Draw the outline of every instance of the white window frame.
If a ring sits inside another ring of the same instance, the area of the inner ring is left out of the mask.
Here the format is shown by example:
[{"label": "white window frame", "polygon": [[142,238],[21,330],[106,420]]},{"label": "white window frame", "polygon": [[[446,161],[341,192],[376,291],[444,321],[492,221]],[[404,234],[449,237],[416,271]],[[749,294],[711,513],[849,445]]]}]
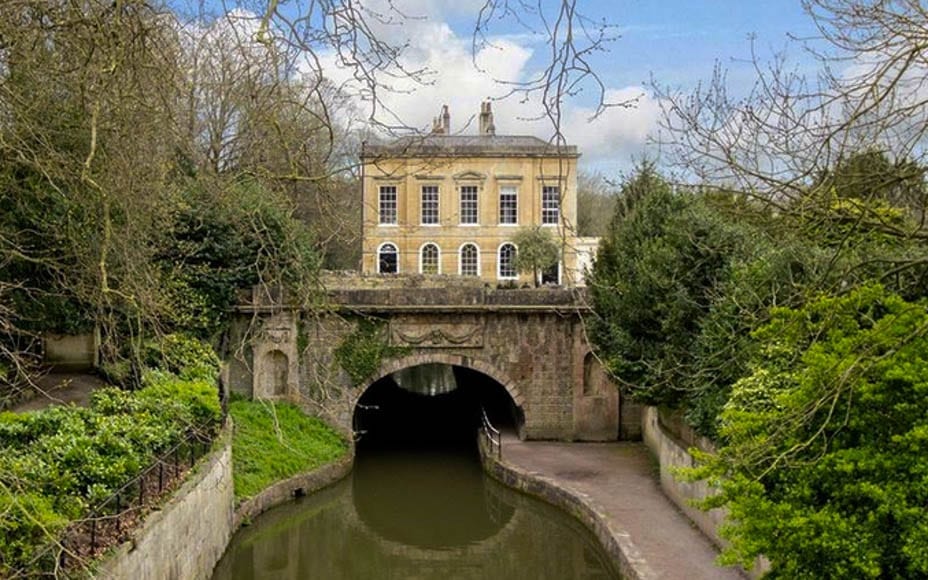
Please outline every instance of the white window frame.
[{"label": "white window frame", "polygon": [[[397,185],[380,185],[378,188],[378,226],[398,226],[398,199],[399,189]],[[392,204],[393,202],[392,213],[393,221],[384,221],[384,210],[385,206],[384,201],[384,194],[388,189],[392,189],[393,197]]]},{"label": "white window frame", "polygon": [[381,254],[384,247],[388,245],[394,247],[396,258],[396,271],[388,274],[396,274],[400,273],[400,254],[398,245],[390,241],[386,241],[378,245],[375,256],[376,272],[379,274],[384,274],[381,271]]},{"label": "white window frame", "polygon": [[[467,185],[460,185],[458,189],[459,205],[459,225],[468,227],[479,226],[480,217],[479,210],[479,195],[480,187],[477,185],[465,184]],[[465,212],[465,201],[464,199],[465,189],[473,189],[474,218],[474,222],[464,222]]]},{"label": "white window frame", "polygon": [[[561,215],[561,189],[559,185],[542,185],[541,204],[541,222],[542,226],[556,226],[560,223]],[[545,205],[551,200],[546,198],[546,194],[553,192],[555,193],[556,206],[552,208]],[[553,221],[549,221],[550,212],[553,212]]]},{"label": "white window frame", "polygon": [[[458,249],[458,275],[463,276],[465,275],[463,271],[464,269],[463,251],[466,246],[473,246],[476,250],[476,274],[475,276],[479,278],[481,275],[481,253],[479,245],[474,242],[464,242]],[[467,274],[467,276],[472,276],[471,274]]]},{"label": "white window frame", "polygon": [[419,274],[425,274],[424,269],[424,256],[423,251],[428,246],[434,246],[437,251],[436,264],[438,270],[434,273],[440,275],[442,270],[441,265],[441,248],[437,243],[429,241],[421,245],[419,249]]},{"label": "white window frame", "polygon": [[[428,227],[435,227],[441,225],[440,206],[440,186],[433,184],[425,184],[420,187],[420,225]],[[434,212],[435,222],[430,222],[426,221],[426,202],[425,197],[427,188],[428,190],[434,189]]]},{"label": "white window frame", "polygon": [[[502,271],[502,256],[501,252],[504,246],[512,246],[516,253],[518,252],[518,247],[512,242],[508,241],[500,244],[497,249],[497,278],[500,280],[518,280],[519,276],[513,264],[512,268],[514,273],[512,276],[503,276]],[[514,254],[513,259],[516,258]]]},{"label": "white window frame", "polygon": [[[519,203],[518,205],[519,193],[519,188],[515,186],[505,185],[499,187],[499,209],[498,222],[500,226],[510,227],[517,226],[519,221],[518,215]],[[511,195],[513,198],[512,202],[514,203],[514,221],[510,222],[503,221],[504,195]]]}]

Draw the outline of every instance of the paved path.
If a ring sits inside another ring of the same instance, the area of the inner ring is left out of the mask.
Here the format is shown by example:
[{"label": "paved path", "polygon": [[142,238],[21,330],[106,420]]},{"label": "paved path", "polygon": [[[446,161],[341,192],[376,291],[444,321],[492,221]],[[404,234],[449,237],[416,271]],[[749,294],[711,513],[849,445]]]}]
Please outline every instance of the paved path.
[{"label": "paved path", "polygon": [[38,410],[53,405],[62,405],[72,403],[79,406],[85,406],[89,404],[90,396],[94,390],[105,385],[104,381],[97,376],[85,373],[49,373],[37,380],[38,391],[34,398],[14,406],[11,410],[15,412],[22,412]]},{"label": "paved path", "polygon": [[503,445],[503,463],[542,477],[581,498],[602,516],[611,532],[622,537],[621,545],[633,545],[639,557],[647,564],[641,568],[647,577],[677,580],[745,578],[739,570],[718,567],[714,562],[717,552],[713,545],[666,497],[660,488],[653,461],[646,447],[640,443],[581,443],[525,442],[504,434]]}]

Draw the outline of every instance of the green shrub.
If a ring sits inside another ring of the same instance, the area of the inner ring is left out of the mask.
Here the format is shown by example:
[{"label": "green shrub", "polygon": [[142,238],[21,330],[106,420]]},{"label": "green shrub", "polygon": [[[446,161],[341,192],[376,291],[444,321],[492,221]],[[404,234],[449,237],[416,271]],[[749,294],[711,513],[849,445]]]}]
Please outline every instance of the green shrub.
[{"label": "green shrub", "polygon": [[140,391],[139,396],[142,400],[149,402],[154,409],[169,405],[174,407],[176,416],[193,426],[208,425],[216,424],[221,416],[221,410],[218,392],[215,382],[209,382],[202,380],[185,380],[166,374],[157,374],[153,373],[146,375],[147,385]]},{"label": "green shrub", "polygon": [[827,255],[819,250],[783,236],[775,244],[762,236],[757,236],[748,256],[733,260],[727,277],[717,285],[710,309],[703,318],[692,346],[692,364],[688,373],[680,378],[680,385],[685,393],[686,420],[701,434],[713,438],[717,437],[718,416],[727,401],[732,385],[748,372],[748,364],[761,345],[752,335],[753,331],[769,321],[769,309],[774,306],[801,306],[811,285],[827,279],[830,260]]},{"label": "green shrub", "polygon": [[191,336],[176,333],[166,335],[158,341],[151,341],[147,343],[143,359],[143,364],[150,369],[165,371],[176,375],[182,379],[193,380],[216,381],[219,371],[219,360],[213,349],[208,343]]},{"label": "green shrub", "polygon": [[99,371],[107,381],[115,385],[130,385],[132,381],[132,366],[128,360],[123,360],[108,361],[101,364]]},{"label": "green shrub", "polygon": [[17,570],[27,575],[39,574],[45,561],[33,562],[32,558],[70,522],[84,516],[89,509],[110,496],[160,455],[182,441],[193,427],[208,433],[217,429],[221,414],[215,382],[184,380],[166,371],[149,375],[150,384],[140,391],[129,392],[111,387],[99,389],[93,393],[89,408],[61,406],[23,414],[0,413],[0,577],[10,576]]},{"label": "green shrub", "polygon": [[608,236],[603,239],[588,285],[597,316],[591,325],[590,336],[612,374],[618,378],[636,400],[648,404],[681,407],[687,402],[686,382],[699,364],[693,346],[722,283],[729,278],[733,263],[744,256],[752,234],[723,217],[700,196],[674,191],[665,181],[651,177],[648,189],[639,193],[630,209],[621,204]]},{"label": "green shrub", "polygon": [[[57,534],[61,532],[69,522],[68,518],[55,511],[46,497],[35,493],[13,493],[0,486],[0,564],[0,577],[11,577],[17,563],[34,561]],[[35,562],[36,567],[50,563],[46,561]],[[48,555],[47,560],[53,558],[53,552]]]},{"label": "green shrub", "polygon": [[778,308],[772,312],[771,321],[754,334],[761,345],[751,362],[751,373],[737,382],[720,418],[723,443],[716,456],[702,455],[703,466],[688,474],[694,478],[707,478],[721,486],[721,493],[705,505],[709,507],[726,506],[732,515],[722,534],[732,542],[725,552],[726,562],[750,564],[761,553],[772,562],[772,578],[917,578],[928,576],[928,518],[925,507],[928,496],[928,462],[924,461],[928,434],[928,304],[908,302],[878,286],[865,286],[840,297],[822,297],[799,309]]}]

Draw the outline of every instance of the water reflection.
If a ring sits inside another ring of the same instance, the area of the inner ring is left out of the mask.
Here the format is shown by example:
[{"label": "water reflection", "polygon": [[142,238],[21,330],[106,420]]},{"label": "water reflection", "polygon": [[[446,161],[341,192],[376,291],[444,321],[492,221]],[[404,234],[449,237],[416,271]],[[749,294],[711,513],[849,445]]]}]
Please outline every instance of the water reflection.
[{"label": "water reflection", "polygon": [[356,510],[365,525],[384,539],[424,548],[447,548],[476,543],[494,535],[512,518],[513,508],[498,498],[499,487],[484,479],[477,458],[470,456],[469,450],[375,450],[366,452],[358,462],[352,482],[352,493]]},{"label": "water reflection", "polygon": [[419,452],[370,452],[360,455],[353,475],[334,487],[266,513],[236,535],[214,574],[215,580],[288,579],[496,579],[603,579],[616,577],[601,549],[587,530],[575,520],[556,509],[515,492],[485,477],[473,457],[464,453]]}]

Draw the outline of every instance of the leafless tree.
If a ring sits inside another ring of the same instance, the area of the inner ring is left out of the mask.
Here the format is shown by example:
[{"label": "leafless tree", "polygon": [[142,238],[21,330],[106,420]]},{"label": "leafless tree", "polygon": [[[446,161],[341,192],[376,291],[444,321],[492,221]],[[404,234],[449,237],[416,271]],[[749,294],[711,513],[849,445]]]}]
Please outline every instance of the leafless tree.
[{"label": "leafless tree", "polygon": [[[781,52],[768,61],[753,53],[756,82],[746,96],[731,95],[723,67],[718,66],[709,80],[690,92],[675,91],[654,84],[664,104],[664,139],[675,162],[697,181],[728,187],[763,200],[783,212],[820,182],[820,177],[851,156],[875,148],[888,154],[894,162],[924,164],[926,128],[928,124],[928,51],[924,42],[928,31],[928,13],[919,0],[901,0],[897,2],[873,2],[866,0],[803,0],[803,6],[819,32],[812,38],[796,38],[794,43],[819,65],[817,75],[806,75]],[[893,232],[902,237],[925,236],[922,209],[909,228]],[[864,216],[872,225],[880,221],[878,214]]]}]

